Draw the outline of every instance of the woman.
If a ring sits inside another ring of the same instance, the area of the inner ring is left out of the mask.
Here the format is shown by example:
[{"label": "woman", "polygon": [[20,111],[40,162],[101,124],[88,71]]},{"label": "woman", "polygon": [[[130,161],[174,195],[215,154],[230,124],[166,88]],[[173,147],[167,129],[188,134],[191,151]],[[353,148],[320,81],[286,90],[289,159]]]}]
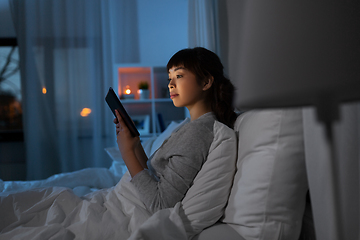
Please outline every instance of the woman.
[{"label": "woman", "polygon": [[132,178],[131,182],[136,186],[141,199],[152,213],[164,208],[172,207],[185,196],[186,192],[191,185],[196,175],[206,160],[208,151],[214,137],[212,131],[215,119],[232,128],[236,117],[232,104],[234,88],[230,81],[224,77],[222,64],[217,55],[204,48],[198,47],[191,49],[184,49],[178,52],[169,60],[167,67],[169,78],[168,86],[171,99],[176,107],[185,107],[189,110],[191,121],[176,132],[148,159],[140,143],[139,137],[133,138],[117,111],[114,121],[116,125],[117,143],[122,156]]}]

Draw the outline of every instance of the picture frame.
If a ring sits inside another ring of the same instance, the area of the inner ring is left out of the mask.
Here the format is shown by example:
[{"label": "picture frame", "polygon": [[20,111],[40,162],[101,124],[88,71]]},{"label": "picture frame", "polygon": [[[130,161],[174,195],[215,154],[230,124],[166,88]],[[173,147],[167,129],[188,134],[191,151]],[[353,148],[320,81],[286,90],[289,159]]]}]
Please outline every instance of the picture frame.
[{"label": "picture frame", "polygon": [[136,115],[131,117],[137,129],[141,136],[142,135],[149,135],[150,133],[150,115]]}]

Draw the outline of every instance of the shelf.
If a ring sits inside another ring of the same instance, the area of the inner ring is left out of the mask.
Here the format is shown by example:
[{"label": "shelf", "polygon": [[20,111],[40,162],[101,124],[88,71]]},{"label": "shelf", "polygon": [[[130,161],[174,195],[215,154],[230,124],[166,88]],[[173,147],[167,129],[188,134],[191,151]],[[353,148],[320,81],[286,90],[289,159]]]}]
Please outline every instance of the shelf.
[{"label": "shelf", "polygon": [[150,103],[153,101],[150,99],[143,100],[137,99],[121,99],[121,101],[123,104],[134,103]]},{"label": "shelf", "polygon": [[138,99],[121,99],[121,101],[123,104],[134,103],[134,104],[141,103],[150,103],[154,101],[155,102],[171,102],[173,101],[169,98],[161,98],[157,99],[148,99],[144,100]]},{"label": "shelf", "polygon": [[[132,94],[134,94],[134,99],[120,99],[131,118],[137,118],[144,119],[148,116],[150,117],[149,126],[145,127],[149,130],[141,134],[141,138],[145,139],[150,137],[159,135],[172,121],[183,121],[187,115],[187,111],[186,108],[178,108],[174,106],[171,99],[170,99],[168,87],[168,74],[165,67],[152,67],[136,65],[117,65],[114,66],[114,76],[115,76],[113,88],[118,89],[118,93],[120,96],[125,93],[125,89],[130,89]],[[139,83],[144,81],[148,83],[150,92],[149,99],[140,99],[137,90]]]},{"label": "shelf", "polygon": [[155,99],[155,102],[172,102],[172,99],[168,98],[158,98],[160,99]]}]

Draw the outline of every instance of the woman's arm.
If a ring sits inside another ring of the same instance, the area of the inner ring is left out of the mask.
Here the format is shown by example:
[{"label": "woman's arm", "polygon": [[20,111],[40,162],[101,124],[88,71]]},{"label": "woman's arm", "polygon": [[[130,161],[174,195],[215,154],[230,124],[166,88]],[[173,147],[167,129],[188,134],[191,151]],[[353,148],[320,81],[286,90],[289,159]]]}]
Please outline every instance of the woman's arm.
[{"label": "woman's arm", "polygon": [[125,123],[121,117],[118,111],[116,109],[116,118],[113,123],[116,123],[116,127],[117,143],[123,159],[132,177],[146,168],[146,164],[147,158],[145,153],[142,147],[139,137],[133,137],[130,132]]},{"label": "woman's arm", "polygon": [[147,165],[148,158],[145,152],[141,143],[139,143],[136,148],[135,150],[135,154],[138,160],[144,169],[147,169],[148,168]]}]

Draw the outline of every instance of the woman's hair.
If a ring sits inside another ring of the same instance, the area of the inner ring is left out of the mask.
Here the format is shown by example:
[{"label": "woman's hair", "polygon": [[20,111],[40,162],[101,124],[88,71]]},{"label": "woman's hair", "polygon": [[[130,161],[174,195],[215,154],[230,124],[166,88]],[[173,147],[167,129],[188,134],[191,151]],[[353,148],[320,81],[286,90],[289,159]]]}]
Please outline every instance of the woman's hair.
[{"label": "woman's hair", "polygon": [[211,103],[211,107],[218,121],[219,121],[232,128],[237,116],[234,110],[233,103],[234,91],[234,87],[230,80],[224,76],[223,69],[224,68],[218,56],[211,51],[201,47],[197,47],[195,48],[191,48],[180,50],[172,56],[167,65],[167,71],[173,67],[182,66],[196,75],[198,83],[202,83],[205,79],[213,77],[214,79],[213,83],[210,89],[209,100]]}]

